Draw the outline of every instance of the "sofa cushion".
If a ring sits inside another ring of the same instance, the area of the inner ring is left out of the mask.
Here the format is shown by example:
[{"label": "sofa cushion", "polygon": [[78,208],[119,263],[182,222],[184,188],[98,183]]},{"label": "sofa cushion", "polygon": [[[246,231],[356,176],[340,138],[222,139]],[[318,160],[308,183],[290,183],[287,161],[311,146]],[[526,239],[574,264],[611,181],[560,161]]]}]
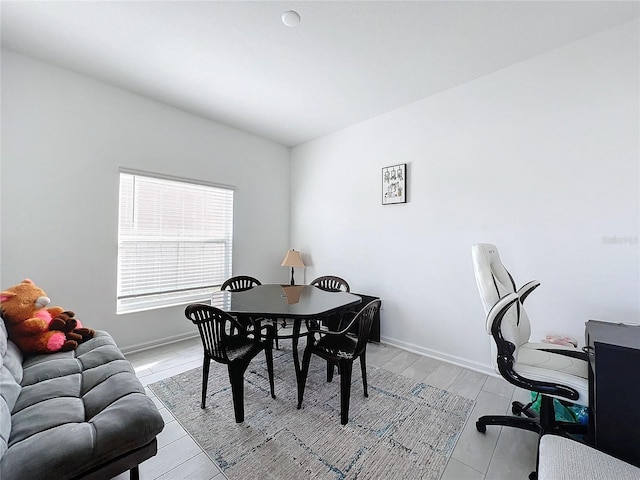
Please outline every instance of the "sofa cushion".
[{"label": "sofa cushion", "polygon": [[164,425],[159,412],[144,390],[131,366],[108,333],[97,330],[94,338],[82,344],[75,351],[25,357],[23,368],[22,390],[12,412],[12,426],[8,449],[1,463],[0,478],[24,479],[49,478],[63,479],[76,477],[107,462],[153,441]]},{"label": "sofa cushion", "polygon": [[0,319],[0,460],[7,450],[11,429],[11,412],[17,400],[21,390],[20,382],[22,381],[22,354],[15,344],[8,339],[7,331],[2,319]]}]

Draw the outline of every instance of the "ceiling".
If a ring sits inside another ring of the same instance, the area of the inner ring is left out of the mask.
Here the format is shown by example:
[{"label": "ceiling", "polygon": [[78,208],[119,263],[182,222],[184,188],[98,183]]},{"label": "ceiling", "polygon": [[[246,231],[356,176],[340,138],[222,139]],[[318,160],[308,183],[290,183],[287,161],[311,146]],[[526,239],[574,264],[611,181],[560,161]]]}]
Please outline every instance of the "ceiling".
[{"label": "ceiling", "polygon": [[[54,63],[172,106],[262,136],[291,147],[440,92],[608,28],[640,17],[640,2],[594,1],[512,1],[291,1],[203,1],[49,2],[1,1],[1,38],[4,47]],[[302,16],[298,27],[287,27],[280,21],[283,11],[294,9]]]}]

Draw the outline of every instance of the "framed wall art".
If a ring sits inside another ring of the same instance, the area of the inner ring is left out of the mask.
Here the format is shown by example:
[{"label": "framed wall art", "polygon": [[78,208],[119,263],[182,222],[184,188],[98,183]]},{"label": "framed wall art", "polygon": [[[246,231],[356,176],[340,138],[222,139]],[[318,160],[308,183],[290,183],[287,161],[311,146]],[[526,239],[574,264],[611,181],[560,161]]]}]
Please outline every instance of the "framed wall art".
[{"label": "framed wall art", "polygon": [[393,165],[395,166],[384,167],[382,170],[382,205],[401,203],[406,203],[406,164]]}]

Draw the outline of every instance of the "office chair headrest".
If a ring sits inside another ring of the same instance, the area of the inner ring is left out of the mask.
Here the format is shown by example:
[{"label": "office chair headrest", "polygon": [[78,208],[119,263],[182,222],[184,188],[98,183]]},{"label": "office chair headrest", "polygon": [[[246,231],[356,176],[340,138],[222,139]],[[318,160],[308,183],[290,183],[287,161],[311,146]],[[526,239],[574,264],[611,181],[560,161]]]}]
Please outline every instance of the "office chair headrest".
[{"label": "office chair headrest", "polygon": [[516,287],[513,279],[502,263],[496,246],[489,243],[481,243],[472,246],[472,256],[475,276],[478,289],[485,309],[485,313],[488,313],[496,302],[505,295],[516,292]]}]

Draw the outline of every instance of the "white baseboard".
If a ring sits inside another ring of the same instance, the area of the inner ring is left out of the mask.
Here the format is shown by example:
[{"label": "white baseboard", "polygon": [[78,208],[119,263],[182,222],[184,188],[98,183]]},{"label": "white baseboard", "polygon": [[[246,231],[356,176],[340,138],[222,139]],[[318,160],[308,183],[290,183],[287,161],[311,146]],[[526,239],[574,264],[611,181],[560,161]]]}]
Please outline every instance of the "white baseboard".
[{"label": "white baseboard", "polygon": [[199,338],[199,334],[197,332],[193,333],[187,333],[164,338],[132,345],[121,349],[124,354],[128,354],[135,353],[143,351],[162,346],[168,345],[193,338]]},{"label": "white baseboard", "polygon": [[[410,352],[429,357],[488,375],[495,377],[500,377],[490,366],[470,361],[466,359],[416,345],[398,340],[390,337],[381,337],[381,342]],[[124,354],[136,353],[158,347],[168,345],[193,338],[200,338],[197,333],[183,334],[132,345],[122,349]]]},{"label": "white baseboard", "polygon": [[495,377],[500,377],[491,366],[474,362],[464,358],[448,354],[438,351],[426,348],[413,344],[405,342],[389,337],[381,337],[381,342],[410,352],[429,357],[465,368],[487,375]]}]

